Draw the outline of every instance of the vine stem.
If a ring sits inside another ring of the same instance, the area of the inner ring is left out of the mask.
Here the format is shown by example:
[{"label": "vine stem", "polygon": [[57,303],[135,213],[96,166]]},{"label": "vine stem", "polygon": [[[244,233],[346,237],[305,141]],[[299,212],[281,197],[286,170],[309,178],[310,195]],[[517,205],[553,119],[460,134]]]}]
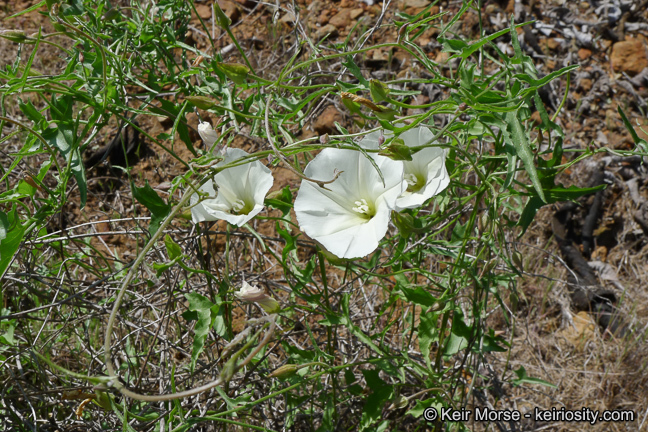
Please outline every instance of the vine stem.
[{"label": "vine stem", "polygon": [[[104,342],[104,359],[109,376],[116,378],[117,375],[111,357],[111,337],[117,314],[127,288],[134,277],[139,267],[145,258],[147,253],[155,244],[160,238],[174,217],[184,206],[195,192],[192,188],[188,188],[185,192],[178,203],[163,222],[137,257],[123,281],[118,293],[107,323]],[[122,392],[127,389],[119,388]]]},{"label": "vine stem", "polygon": [[[148,252],[160,238],[175,216],[187,203],[197,188],[192,184],[184,193],[169,215],[165,219],[139,254],[123,281],[120,287],[107,323],[104,344],[104,361],[108,372],[109,386],[115,388],[125,396],[138,400],[149,402],[167,401],[189,397],[205,391],[224,383],[226,379],[222,376],[204,385],[180,392],[155,395],[145,395],[134,392],[124,387],[119,380],[111,358],[111,338],[118,311],[124,297],[127,288],[135,276],[137,270],[145,258]],[[254,350],[240,363],[233,366],[232,375],[251,361],[270,340],[276,327],[274,316],[272,314],[269,327],[264,337]],[[242,350],[232,358],[233,362],[242,354]],[[206,175],[205,180],[210,177]]]}]

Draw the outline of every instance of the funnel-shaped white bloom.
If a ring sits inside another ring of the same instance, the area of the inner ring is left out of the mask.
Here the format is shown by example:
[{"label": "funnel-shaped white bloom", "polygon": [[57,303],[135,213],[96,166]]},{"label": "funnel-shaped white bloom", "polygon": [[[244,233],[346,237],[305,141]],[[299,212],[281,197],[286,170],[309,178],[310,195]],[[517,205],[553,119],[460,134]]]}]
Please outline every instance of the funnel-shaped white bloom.
[{"label": "funnel-shaped white bloom", "polygon": [[[328,148],[321,151],[307,166],[304,173],[308,177],[316,180],[327,181],[333,178],[336,170],[344,172],[333,182],[325,185],[330,191],[308,181],[302,181],[299,192],[294,204],[297,219],[302,230],[325,247],[328,251],[341,258],[357,258],[366,256],[375,250],[387,231],[391,211],[395,206],[396,200],[406,188],[406,184],[403,180],[403,163],[373,153],[369,154],[381,171],[385,181],[384,186],[378,172],[365,155],[359,151]],[[373,148],[377,150],[377,143]]]},{"label": "funnel-shaped white bloom", "polygon": [[[245,164],[225,169],[201,186],[200,190],[207,193],[208,197],[199,202],[198,194],[194,194],[191,199],[192,209],[192,218],[195,223],[206,221],[223,220],[237,226],[241,226],[250,220],[263,209],[265,196],[273,184],[273,177],[269,169],[257,160]],[[223,160],[215,166],[221,166],[245,157],[249,154],[241,149],[233,148],[226,148]]]},{"label": "funnel-shaped white bloom", "polygon": [[200,122],[198,126],[198,131],[200,136],[204,142],[207,148],[211,148],[218,138],[218,134],[209,123],[205,122]]},{"label": "funnel-shaped white bloom", "polygon": [[[413,154],[412,161],[404,161],[404,178],[407,183],[407,189],[396,202],[396,208],[399,211],[404,209],[420,207],[429,199],[444,190],[448,185],[450,180],[445,164],[446,150],[437,146],[431,146],[423,149]],[[434,135],[427,127],[418,127],[405,132],[399,136],[407,146],[412,147],[425,145],[433,139]],[[381,130],[367,135],[363,140],[361,145],[377,145],[381,135]],[[385,135],[392,135],[388,131]]]}]

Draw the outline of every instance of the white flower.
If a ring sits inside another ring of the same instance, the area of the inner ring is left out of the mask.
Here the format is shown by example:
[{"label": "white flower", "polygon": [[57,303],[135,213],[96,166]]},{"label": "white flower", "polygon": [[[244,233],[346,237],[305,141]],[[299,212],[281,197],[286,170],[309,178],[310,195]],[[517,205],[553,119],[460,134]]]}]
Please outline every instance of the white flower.
[{"label": "white flower", "polygon": [[205,122],[200,122],[198,126],[198,131],[207,148],[211,148],[218,138],[218,134],[212,127],[209,123]]},{"label": "white flower", "polygon": [[244,301],[258,304],[268,313],[276,313],[280,311],[280,305],[275,299],[266,294],[264,290],[255,286],[252,286],[245,281],[244,280],[239,291],[235,292],[235,294],[239,299]]},{"label": "white flower", "polygon": [[[342,149],[325,148],[306,167],[304,174],[308,177],[316,180],[327,181],[333,178],[336,170],[344,172],[333,182],[325,185],[329,191],[310,181],[302,181],[294,206],[298,222],[304,232],[322,245],[330,252],[340,258],[357,258],[366,256],[375,250],[387,231],[391,211],[395,206],[396,200],[406,188],[406,184],[403,180],[403,163],[373,153],[369,154],[381,171],[385,181],[384,186],[378,172],[365,155],[358,151]],[[369,147],[377,150],[377,144]]]},{"label": "white flower", "polygon": [[[273,184],[273,177],[269,169],[257,160],[245,164],[225,169],[201,186],[200,190],[207,193],[208,197],[200,201],[198,195],[194,194],[191,199],[191,212],[194,223],[206,221],[225,220],[233,225],[242,226],[260,212],[263,208],[265,196]],[[233,148],[226,148],[223,160],[215,166],[221,166],[245,157],[249,154],[241,149]]]},{"label": "white flower", "polygon": [[[412,154],[412,161],[404,161],[404,178],[407,183],[407,189],[396,202],[396,208],[399,211],[404,209],[420,207],[429,199],[444,190],[449,184],[449,176],[445,164],[446,150],[437,146],[431,146]],[[405,132],[399,136],[407,146],[412,147],[428,144],[433,139],[434,135],[427,127],[418,127]],[[378,143],[382,132],[378,131],[369,134],[363,139],[362,144]],[[391,136],[391,131],[386,133]]]}]

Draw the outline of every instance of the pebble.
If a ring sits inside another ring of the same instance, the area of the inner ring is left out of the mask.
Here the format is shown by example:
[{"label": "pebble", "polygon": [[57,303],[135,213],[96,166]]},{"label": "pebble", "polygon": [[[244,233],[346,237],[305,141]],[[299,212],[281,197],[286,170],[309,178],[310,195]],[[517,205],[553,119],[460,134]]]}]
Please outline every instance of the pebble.
[{"label": "pebble", "polygon": [[616,73],[625,72],[631,75],[635,75],[641,72],[644,68],[648,67],[648,58],[646,54],[646,48],[642,42],[638,40],[629,40],[615,43],[612,48],[610,59],[612,68]]},{"label": "pebble", "polygon": [[337,131],[335,127],[335,122],[342,123],[343,119],[342,114],[338,111],[334,105],[329,105],[316,120],[313,127],[316,132],[321,135],[328,133],[333,133]]}]

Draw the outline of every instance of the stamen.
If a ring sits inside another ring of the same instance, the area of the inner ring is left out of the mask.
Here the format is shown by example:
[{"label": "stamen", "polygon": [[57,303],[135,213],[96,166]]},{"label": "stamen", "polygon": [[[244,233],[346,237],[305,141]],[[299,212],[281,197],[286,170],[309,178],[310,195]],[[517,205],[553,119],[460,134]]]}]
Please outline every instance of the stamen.
[{"label": "stamen", "polygon": [[232,208],[233,212],[239,213],[245,206],[245,202],[243,200],[239,199],[238,199],[232,204]]},{"label": "stamen", "polygon": [[365,199],[361,199],[354,202],[354,204],[358,207],[352,207],[352,210],[358,213],[364,214],[368,214],[369,210],[369,206],[366,200]]},{"label": "stamen", "polygon": [[408,173],[404,175],[404,179],[408,184],[410,186],[415,186],[418,182],[417,178],[414,174],[410,173]]}]

